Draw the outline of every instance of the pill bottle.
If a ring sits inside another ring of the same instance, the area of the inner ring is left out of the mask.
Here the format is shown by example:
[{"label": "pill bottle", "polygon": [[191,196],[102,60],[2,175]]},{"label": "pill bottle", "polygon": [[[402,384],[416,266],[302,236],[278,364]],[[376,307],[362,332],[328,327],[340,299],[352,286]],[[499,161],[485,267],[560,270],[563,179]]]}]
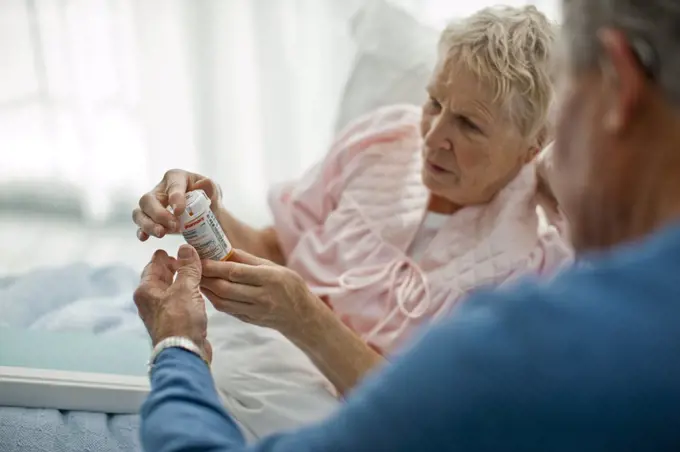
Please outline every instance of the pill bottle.
[{"label": "pill bottle", "polygon": [[226,260],[232,255],[233,248],[222,229],[214,214],[210,209],[211,201],[203,190],[197,190],[186,193],[186,207],[184,212],[179,216],[179,220],[182,234],[187,243],[196,249],[201,259],[221,261]]}]

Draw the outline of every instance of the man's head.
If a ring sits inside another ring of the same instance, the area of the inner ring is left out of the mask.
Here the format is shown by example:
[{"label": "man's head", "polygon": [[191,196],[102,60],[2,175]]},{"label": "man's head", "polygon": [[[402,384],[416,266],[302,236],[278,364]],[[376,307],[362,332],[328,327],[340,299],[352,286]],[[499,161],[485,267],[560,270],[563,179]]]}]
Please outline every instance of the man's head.
[{"label": "man's head", "polygon": [[563,66],[558,84],[558,113],[555,150],[555,165],[559,179],[554,188],[570,221],[574,246],[579,250],[605,247],[641,236],[666,223],[680,213],[680,44],[680,0],[563,0]]}]

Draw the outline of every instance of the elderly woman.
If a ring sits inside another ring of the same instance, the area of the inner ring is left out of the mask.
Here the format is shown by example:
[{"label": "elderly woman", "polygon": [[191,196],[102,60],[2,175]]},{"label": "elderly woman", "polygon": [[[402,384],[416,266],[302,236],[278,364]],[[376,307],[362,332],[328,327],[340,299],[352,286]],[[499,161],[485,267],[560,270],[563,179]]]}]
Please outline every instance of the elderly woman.
[{"label": "elderly woman", "polygon": [[[548,138],[547,119],[552,93],[550,70],[554,28],[535,7],[485,9],[465,19],[451,23],[440,36],[439,59],[427,88],[427,98],[421,110],[407,105],[384,108],[358,120],[341,133],[322,162],[298,180],[273,189],[270,199],[275,224],[263,230],[253,229],[230,215],[220,203],[220,190],[212,180],[184,171],[170,170],[154,190],[142,197],[134,215],[140,241],[178,231],[177,220],[165,208],[170,204],[181,213],[186,190],[204,189],[213,201],[213,209],[230,240],[239,250],[231,262],[203,262],[202,291],[217,309],[245,322],[274,329],[300,348],[341,394],[345,392],[429,321],[446,314],[472,290],[484,285],[502,284],[524,274],[548,272],[571,256],[556,226],[557,215],[538,188],[536,157]],[[252,401],[236,396],[231,405],[247,405]],[[233,369],[246,362],[227,360]],[[279,366],[291,366],[282,355]],[[255,351],[249,359],[260,362]],[[259,342],[251,338],[253,351]],[[226,385],[216,376],[218,386]]]}]

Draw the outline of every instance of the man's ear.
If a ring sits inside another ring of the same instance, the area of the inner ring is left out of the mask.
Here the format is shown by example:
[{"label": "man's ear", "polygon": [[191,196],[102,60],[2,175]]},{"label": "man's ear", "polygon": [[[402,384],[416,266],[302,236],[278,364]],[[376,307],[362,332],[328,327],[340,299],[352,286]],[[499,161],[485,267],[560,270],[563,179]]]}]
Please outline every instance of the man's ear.
[{"label": "man's ear", "polygon": [[621,31],[613,29],[603,29],[598,35],[605,57],[602,68],[602,87],[607,103],[603,117],[603,129],[610,133],[620,133],[630,121],[641,101],[646,79],[644,72],[633,52],[627,38]]}]

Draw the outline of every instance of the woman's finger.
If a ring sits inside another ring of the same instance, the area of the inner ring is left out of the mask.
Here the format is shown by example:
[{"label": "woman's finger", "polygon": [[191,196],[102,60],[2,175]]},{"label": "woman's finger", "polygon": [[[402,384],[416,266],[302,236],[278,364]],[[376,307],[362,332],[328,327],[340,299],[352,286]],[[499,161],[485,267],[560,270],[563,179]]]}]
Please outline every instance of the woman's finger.
[{"label": "woman's finger", "polygon": [[262,294],[262,288],[232,282],[218,278],[203,277],[201,280],[200,287],[208,290],[222,299],[229,300],[246,304],[252,304],[257,303]]},{"label": "woman's finger", "polygon": [[186,205],[186,196],[188,180],[187,182],[188,173],[181,170],[171,170],[165,173],[164,180],[166,189],[165,192],[169,204],[172,208],[175,215],[180,215],[185,211]]},{"label": "woman's finger", "polygon": [[242,320],[247,321],[243,318],[253,319],[256,318],[255,307],[249,304],[222,298],[207,288],[203,288],[202,292],[205,296],[218,311],[234,316]]},{"label": "woman's finger", "polygon": [[210,278],[218,278],[237,283],[245,284],[253,286],[264,286],[270,278],[271,268],[266,266],[254,266],[228,261],[219,261],[203,260],[203,276]]},{"label": "woman's finger", "polygon": [[137,231],[137,236],[139,240],[143,242],[147,240],[148,240],[149,236],[148,234],[144,232],[141,228],[138,228]]},{"label": "woman's finger", "polygon": [[[133,211],[133,220],[137,226],[138,226],[142,233],[146,234],[148,239],[148,236],[152,236],[160,238],[164,237],[167,232],[166,228],[161,225],[156,223],[139,208],[138,208]],[[138,236],[142,241],[147,240],[142,238],[142,236],[138,232]]]},{"label": "woman's finger", "polygon": [[[142,212],[155,223],[163,227],[166,231],[178,231],[178,222],[176,217],[168,210],[166,205],[161,201],[156,193],[151,192],[143,195],[139,202],[139,206]],[[162,198],[166,198],[164,194]]]},{"label": "woman's finger", "polygon": [[251,265],[270,265],[271,262],[248,253],[242,250],[238,249],[234,249],[232,256],[230,257],[230,261],[240,263]]},{"label": "woman's finger", "polygon": [[203,190],[211,201],[215,203],[219,203],[220,201],[219,192],[217,186],[210,178],[204,178],[199,180],[193,184],[192,189],[197,190]]}]

